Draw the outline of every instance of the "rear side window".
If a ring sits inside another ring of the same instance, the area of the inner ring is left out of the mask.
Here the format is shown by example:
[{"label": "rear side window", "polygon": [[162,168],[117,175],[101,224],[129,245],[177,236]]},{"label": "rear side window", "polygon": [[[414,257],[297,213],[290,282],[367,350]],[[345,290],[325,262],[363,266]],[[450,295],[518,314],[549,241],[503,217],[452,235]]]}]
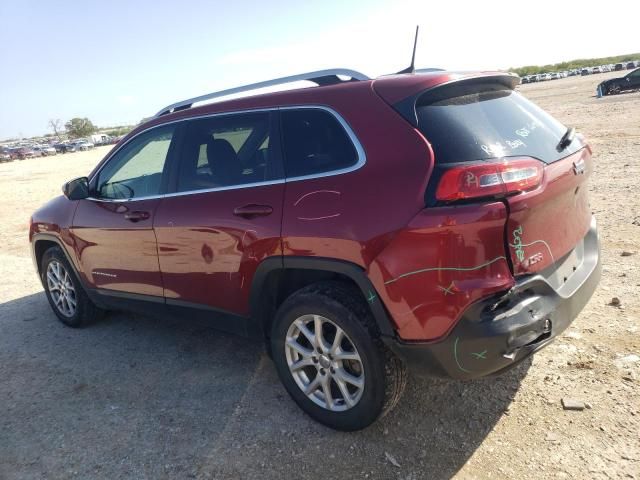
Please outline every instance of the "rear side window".
[{"label": "rear side window", "polygon": [[335,116],[325,110],[302,108],[293,110],[282,110],[281,114],[283,146],[285,161],[285,169],[287,177],[297,177],[324,173],[339,170],[350,167],[356,164],[358,160],[357,152],[347,133]]},{"label": "rear side window", "polygon": [[192,120],[185,123],[184,140],[180,150],[180,163],[178,171],[176,191],[180,192],[201,190],[252,184],[281,178],[277,163],[273,157],[270,147],[271,124],[269,112],[236,114]]},{"label": "rear side window", "polygon": [[529,156],[550,163],[577,151],[580,147],[580,142],[575,141],[560,153],[556,148],[567,128],[547,113],[516,92],[496,86],[482,85],[482,91],[478,91],[478,86],[442,89],[420,99],[416,107],[419,129],[431,144],[438,164],[462,162],[514,156]]}]

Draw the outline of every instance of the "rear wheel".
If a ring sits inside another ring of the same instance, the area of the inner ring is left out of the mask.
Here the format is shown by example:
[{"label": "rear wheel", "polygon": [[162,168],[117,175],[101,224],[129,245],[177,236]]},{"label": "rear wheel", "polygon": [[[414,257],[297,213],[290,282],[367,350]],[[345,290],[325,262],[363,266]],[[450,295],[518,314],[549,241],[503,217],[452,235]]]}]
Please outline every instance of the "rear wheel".
[{"label": "rear wheel", "polygon": [[332,428],[340,430],[356,430],[364,428],[392,409],[399,399],[406,383],[406,371],[402,362],[387,349],[379,338],[370,312],[358,291],[336,282],[326,282],[309,286],[295,293],[286,300],[278,310],[272,330],[271,343],[272,355],[281,380],[290,395],[301,408],[314,419]]},{"label": "rear wheel", "polygon": [[70,327],[79,327],[101,318],[104,312],[92,303],[80,283],[61,249],[57,247],[50,247],[43,255],[41,265],[41,277],[47,298],[53,311],[61,322]]}]

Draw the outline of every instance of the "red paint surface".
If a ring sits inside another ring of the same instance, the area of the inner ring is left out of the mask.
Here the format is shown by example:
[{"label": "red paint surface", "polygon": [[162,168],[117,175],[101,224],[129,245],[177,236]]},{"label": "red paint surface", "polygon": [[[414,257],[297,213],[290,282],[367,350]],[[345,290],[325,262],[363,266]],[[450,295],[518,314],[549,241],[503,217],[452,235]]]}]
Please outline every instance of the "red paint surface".
[{"label": "red paint surface", "polygon": [[[88,284],[93,287],[132,293],[159,296],[164,294],[158,261],[156,239],[153,230],[153,216],[160,200],[144,200],[125,202],[104,202],[92,200],[80,200],[78,204],[71,231],[74,239],[75,252],[83,274]],[[132,211],[145,211],[151,215],[148,219],[135,222],[126,219],[125,214]]]},{"label": "red paint surface", "polygon": [[74,240],[69,230],[78,202],[76,201],[69,201],[65,196],[58,196],[49,201],[34,213],[31,218],[29,234],[29,241],[32,242],[34,234],[48,234],[53,235],[61,240],[66,249],[70,254],[70,259],[78,271],[80,271],[78,260],[74,251]]},{"label": "red paint surface", "polygon": [[[154,225],[158,241],[159,261],[164,283],[165,297],[204,305],[243,315],[249,314],[249,293],[255,271],[259,263],[266,257],[281,255],[280,229],[284,184],[211,192],[164,198],[157,211]],[[248,219],[234,215],[234,209],[249,204],[268,205],[274,209],[272,214]]]},{"label": "red paint surface", "polygon": [[[510,246],[514,244],[514,230],[521,228],[521,240],[524,260],[519,260],[514,245],[509,247],[515,275],[539,272],[564,256],[586,235],[591,221],[591,213],[588,200],[587,180],[592,170],[591,154],[589,149],[585,148],[568,157],[546,166],[543,181],[540,187],[532,191],[509,198],[510,215],[508,225],[508,239]],[[575,174],[573,164],[584,160],[585,174]],[[534,263],[530,260],[540,260]]]},{"label": "red paint surface", "polygon": [[[256,268],[264,258],[282,255],[323,257],[354,262],[366,271],[404,340],[435,340],[449,332],[467,306],[480,298],[509,289],[515,283],[507,257],[517,258],[505,248],[505,233],[522,226],[522,243],[545,239],[557,259],[573,247],[586,232],[589,215],[584,177],[571,173],[572,157],[547,166],[541,188],[508,199],[511,218],[503,201],[479,202],[472,205],[424,208],[424,193],[433,169],[433,153],[428,142],[384,101],[394,102],[439,83],[462,77],[458,74],[439,72],[427,75],[387,77],[379,80],[269,94],[212,104],[159,117],[127,136],[151,125],[211,113],[291,105],[329,105],[339,113],[357,134],[366,155],[366,165],[350,173],[275,185],[170,197],[146,202],[104,203],[85,200],[76,203],[60,198],[35,213],[32,233],[42,228],[61,236],[77,257],[75,261],[91,286],[168,297],[247,315],[249,291]],[[249,204],[270,205],[273,209],[272,215],[247,219],[233,215],[234,209]],[[123,218],[126,210],[149,210],[151,218],[134,224]],[[539,270],[550,263],[546,256],[544,260],[528,267],[516,263],[515,274]],[[590,172],[589,154],[586,149],[573,157],[583,156]],[[117,275],[116,279],[95,275],[96,271]],[[536,254],[537,248],[524,247],[526,256]]]}]

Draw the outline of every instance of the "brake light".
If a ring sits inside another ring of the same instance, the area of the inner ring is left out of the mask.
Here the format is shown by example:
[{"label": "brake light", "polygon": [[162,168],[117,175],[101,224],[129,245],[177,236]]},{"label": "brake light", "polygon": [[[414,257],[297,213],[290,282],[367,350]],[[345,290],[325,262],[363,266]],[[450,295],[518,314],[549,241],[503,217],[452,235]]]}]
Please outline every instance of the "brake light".
[{"label": "brake light", "polygon": [[532,158],[516,158],[493,163],[476,164],[451,168],[444,173],[439,183],[436,193],[437,200],[447,201],[492,196],[501,196],[533,189],[541,183],[544,170],[541,162]]}]

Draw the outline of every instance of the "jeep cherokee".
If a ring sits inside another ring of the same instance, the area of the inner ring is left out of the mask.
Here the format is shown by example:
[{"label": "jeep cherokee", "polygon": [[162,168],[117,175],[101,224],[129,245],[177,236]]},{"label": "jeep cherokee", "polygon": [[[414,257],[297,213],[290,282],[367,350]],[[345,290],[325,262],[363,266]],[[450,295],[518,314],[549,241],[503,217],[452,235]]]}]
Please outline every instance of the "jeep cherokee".
[{"label": "jeep cherokee", "polygon": [[[515,91],[519,77],[502,73],[409,73],[370,79],[352,70],[333,70],[300,75],[211,94],[171,105],[123,138],[88,176],[65,183],[63,193],[33,214],[29,233],[35,265],[53,311],[66,326],[82,326],[112,308],[153,315],[204,318],[222,330],[263,338],[285,388],[297,404],[314,419],[336,429],[353,430],[365,427],[395,406],[405,385],[407,369],[458,379],[470,379],[504,372],[547,344],[571,323],[592,295],[600,276],[599,244],[595,221],[589,209],[586,182],[592,170],[591,149],[583,138]],[[295,80],[308,80],[317,86],[194,105],[217,97]]]}]

